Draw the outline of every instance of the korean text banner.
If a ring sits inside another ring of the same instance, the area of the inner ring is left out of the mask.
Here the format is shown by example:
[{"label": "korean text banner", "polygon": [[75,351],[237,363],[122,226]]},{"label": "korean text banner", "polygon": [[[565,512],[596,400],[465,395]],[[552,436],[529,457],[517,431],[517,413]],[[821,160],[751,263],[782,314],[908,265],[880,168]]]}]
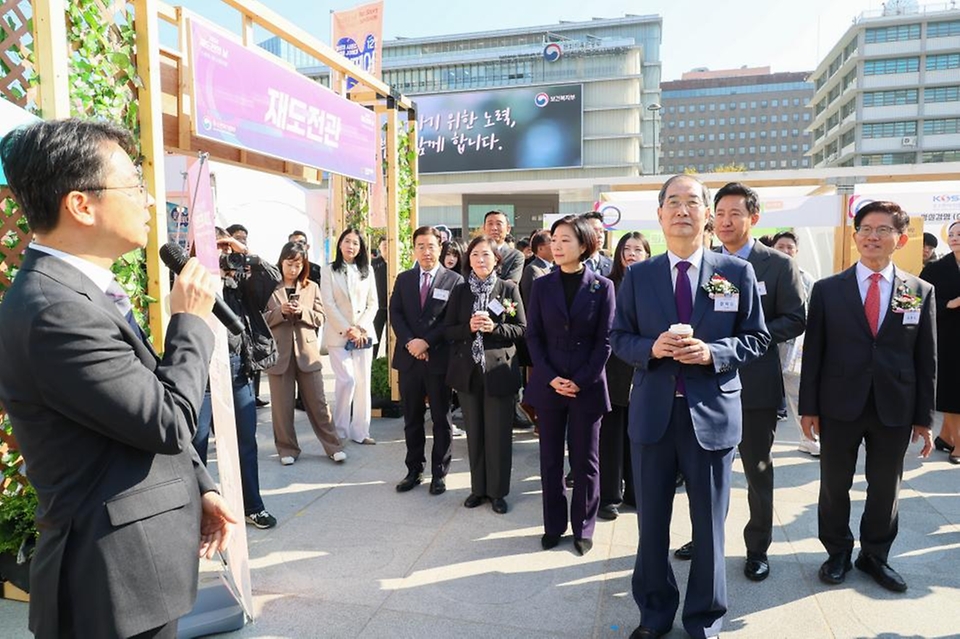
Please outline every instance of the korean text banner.
[{"label": "korean text banner", "polygon": [[511,89],[422,96],[416,98],[419,133],[419,171],[425,173],[582,167],[582,85],[555,85]]},{"label": "korean text banner", "polygon": [[193,74],[194,126],[197,136],[369,182],[375,178],[376,118],[374,113],[339,96],[315,82],[241,45],[228,34],[195,20],[190,20],[190,48]]},{"label": "korean text banner", "polygon": [[[342,11],[332,12],[332,38],[337,51],[360,68],[380,78],[380,67],[383,15],[383,2],[381,0]],[[356,85],[355,79],[347,78],[347,90]]]}]

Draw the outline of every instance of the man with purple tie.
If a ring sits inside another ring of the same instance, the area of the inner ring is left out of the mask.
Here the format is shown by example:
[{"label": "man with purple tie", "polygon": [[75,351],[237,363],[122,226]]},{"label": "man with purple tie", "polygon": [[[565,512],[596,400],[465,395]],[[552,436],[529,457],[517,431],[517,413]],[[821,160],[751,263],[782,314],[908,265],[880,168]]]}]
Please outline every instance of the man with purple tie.
[{"label": "man with purple tie", "polygon": [[658,217],[667,242],[667,253],[631,266],[620,288],[611,338],[614,353],[635,368],[630,406],[629,424],[640,541],[633,578],[633,593],[641,614],[641,625],[632,632],[631,639],[651,639],[670,632],[679,604],[679,591],[668,559],[669,531],[677,470],[685,475],[693,528],[694,550],[682,618],[684,629],[695,639],[718,636],[727,607],[724,555],[724,523],[729,504],[731,465],[742,432],[739,368],[761,356],[771,340],[763,319],[760,296],[752,265],[737,258],[703,250],[703,228],[711,212],[708,188],[691,175],[675,175],[666,181],[659,194]]}]

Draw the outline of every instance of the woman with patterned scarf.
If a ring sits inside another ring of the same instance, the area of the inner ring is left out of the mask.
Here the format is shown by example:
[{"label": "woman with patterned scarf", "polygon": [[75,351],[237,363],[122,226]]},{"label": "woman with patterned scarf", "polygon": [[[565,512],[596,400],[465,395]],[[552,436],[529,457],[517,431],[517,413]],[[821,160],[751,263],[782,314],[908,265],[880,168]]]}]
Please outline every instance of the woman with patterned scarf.
[{"label": "woman with patterned scarf", "polygon": [[501,257],[486,236],[478,236],[467,247],[467,280],[452,291],[447,313],[445,333],[452,346],[446,382],[459,393],[466,428],[471,478],[471,493],[464,503],[466,508],[475,508],[489,498],[494,513],[503,514],[509,509],[504,497],[509,493],[512,461],[512,431],[515,397],[520,385],[519,365],[516,359],[516,343],[524,334],[527,323],[517,284],[497,277],[496,269]]}]

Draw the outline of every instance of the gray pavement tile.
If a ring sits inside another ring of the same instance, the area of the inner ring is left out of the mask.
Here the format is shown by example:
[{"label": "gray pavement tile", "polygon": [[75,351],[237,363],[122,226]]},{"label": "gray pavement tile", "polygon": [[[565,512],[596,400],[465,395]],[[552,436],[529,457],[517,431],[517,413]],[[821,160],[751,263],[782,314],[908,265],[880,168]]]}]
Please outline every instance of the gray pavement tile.
[{"label": "gray pavement tile", "polygon": [[585,636],[580,634],[554,631],[539,631],[535,629],[512,626],[510,617],[497,614],[485,622],[472,622],[450,617],[444,614],[444,610],[438,609],[436,615],[405,612],[385,609],[378,612],[358,636],[364,639],[422,639],[426,637],[455,637],[459,639],[546,639],[566,637],[577,638]]},{"label": "gray pavement tile", "polygon": [[285,594],[281,595],[263,595],[255,597],[256,620],[238,631],[211,636],[224,638],[297,639],[331,637],[358,637],[377,611],[374,605],[352,605],[299,595]]}]

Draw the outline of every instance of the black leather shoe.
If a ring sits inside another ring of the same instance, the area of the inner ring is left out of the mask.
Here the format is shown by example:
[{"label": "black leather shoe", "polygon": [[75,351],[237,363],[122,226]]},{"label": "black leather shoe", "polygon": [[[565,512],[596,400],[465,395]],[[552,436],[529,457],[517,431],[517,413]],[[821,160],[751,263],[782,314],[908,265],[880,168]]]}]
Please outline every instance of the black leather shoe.
[{"label": "black leather shoe", "polygon": [[683,486],[684,482],[684,476],[679,470],[676,474],[675,480],[675,484],[676,488],[679,488]]},{"label": "black leather shoe", "polygon": [[934,441],[935,448],[940,451],[951,453],[954,449],[954,446],[949,445],[946,441],[944,441],[941,437],[937,436]]},{"label": "black leather shoe", "polygon": [[948,458],[948,461],[952,464],[956,465],[960,465],[960,455],[955,455],[951,454]]},{"label": "black leather shoe", "polygon": [[669,633],[669,629],[661,632],[641,625],[636,628],[630,635],[630,639],[658,639]]},{"label": "black leather shoe", "polygon": [[474,494],[470,494],[464,501],[464,507],[472,509],[478,507],[484,502],[485,498]]},{"label": "black leather shoe", "polygon": [[829,557],[822,565],[819,571],[819,577],[822,582],[832,585],[837,585],[844,582],[846,573],[852,569],[852,565],[850,559],[850,553],[837,553]]},{"label": "black leather shoe", "polygon": [[566,488],[571,489],[574,487],[574,480],[571,471],[565,477],[564,481]]},{"label": "black leather shoe", "polygon": [[560,535],[556,535],[544,534],[541,538],[541,545],[544,550],[549,550],[555,547],[559,544],[561,537]]},{"label": "black leather shoe", "polygon": [[881,586],[888,590],[895,592],[905,592],[907,589],[907,585],[900,575],[883,560],[876,556],[861,551],[854,565],[860,570],[868,574]]},{"label": "black leather shoe", "polygon": [[406,492],[411,490],[416,486],[422,483],[422,474],[414,474],[412,473],[408,475],[396,485],[396,492]]},{"label": "black leather shoe", "polygon": [[616,520],[619,515],[619,510],[616,504],[606,504],[608,505],[601,506],[598,511],[597,517],[604,520]]},{"label": "black leather shoe", "polygon": [[766,554],[754,553],[748,553],[744,568],[744,573],[746,577],[752,581],[758,582],[766,579],[769,575],[770,570],[768,560]]},{"label": "black leather shoe", "polygon": [[492,501],[492,511],[498,514],[503,514],[507,513],[508,509],[508,505],[504,498],[493,498]]},{"label": "black leather shoe", "polygon": [[574,546],[578,553],[578,554],[582,556],[586,554],[592,549],[593,545],[592,539],[586,538],[576,538],[574,541]]},{"label": "black leather shoe", "polygon": [[690,541],[678,548],[674,553],[674,557],[681,560],[691,560],[693,553],[693,543],[694,542]]},{"label": "black leather shoe", "polygon": [[445,478],[438,476],[432,478],[429,490],[430,495],[440,495],[446,491]]}]

